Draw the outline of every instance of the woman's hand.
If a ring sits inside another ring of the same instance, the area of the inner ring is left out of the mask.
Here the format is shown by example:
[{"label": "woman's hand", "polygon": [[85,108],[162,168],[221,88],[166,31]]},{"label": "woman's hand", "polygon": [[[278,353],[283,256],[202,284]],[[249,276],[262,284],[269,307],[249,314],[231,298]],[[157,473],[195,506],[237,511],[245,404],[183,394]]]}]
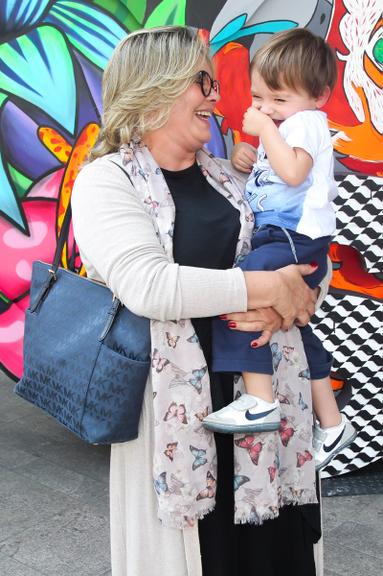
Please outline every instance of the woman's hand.
[{"label": "woman's hand", "polygon": [[236,144],[233,148],[231,156],[231,162],[234,168],[241,172],[250,173],[253,165],[257,159],[257,153],[256,148],[249,144],[244,142]]},{"label": "woman's hand", "polygon": [[317,296],[316,291],[310,289],[301,277],[313,273],[317,266],[313,266],[309,264],[302,264],[300,265],[290,265],[272,272],[244,271],[245,280],[248,294],[248,309],[262,308],[271,306],[279,313],[283,320],[282,325],[282,329],[288,329],[295,321],[301,325],[306,325],[309,321],[315,310],[315,304]]},{"label": "woman's hand", "polygon": [[[317,307],[317,302],[319,297],[320,291],[320,287],[315,287],[315,288],[311,290],[314,296],[315,303],[314,306]],[[303,327],[309,323],[311,319],[311,318],[312,317],[308,318],[307,322],[303,323],[301,322],[297,319],[295,322],[296,325],[300,327]],[[315,309],[314,312],[315,314]]]},{"label": "woman's hand", "polygon": [[269,307],[241,313],[232,313],[219,317],[223,320],[227,320],[228,328],[246,332],[260,332],[262,333],[260,337],[249,342],[252,347],[258,347],[268,343],[273,333],[281,329],[282,323],[282,317],[272,308]]}]

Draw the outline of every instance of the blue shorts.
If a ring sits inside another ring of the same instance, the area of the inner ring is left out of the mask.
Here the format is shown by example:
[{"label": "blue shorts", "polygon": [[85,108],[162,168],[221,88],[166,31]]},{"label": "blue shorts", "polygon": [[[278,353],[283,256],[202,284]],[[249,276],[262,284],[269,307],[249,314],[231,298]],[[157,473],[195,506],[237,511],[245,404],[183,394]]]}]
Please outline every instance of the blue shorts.
[{"label": "blue shorts", "polygon": [[[318,269],[312,274],[303,278],[311,288],[317,287],[326,274],[327,270],[327,254],[331,237],[322,237],[314,240],[309,237],[292,231],[269,225],[264,225],[255,231],[252,241],[252,250],[239,265],[244,270],[258,271],[275,270],[290,264],[304,264],[312,262],[318,263]],[[272,352],[269,345],[262,346],[254,349],[250,347],[250,342],[260,336],[260,332],[249,333],[228,329],[227,322],[217,319],[213,319],[213,356],[212,369],[216,372],[250,372],[268,374],[273,374]],[[317,379],[327,377],[331,372],[332,358],[309,326],[300,329],[310,372],[311,379]]]}]

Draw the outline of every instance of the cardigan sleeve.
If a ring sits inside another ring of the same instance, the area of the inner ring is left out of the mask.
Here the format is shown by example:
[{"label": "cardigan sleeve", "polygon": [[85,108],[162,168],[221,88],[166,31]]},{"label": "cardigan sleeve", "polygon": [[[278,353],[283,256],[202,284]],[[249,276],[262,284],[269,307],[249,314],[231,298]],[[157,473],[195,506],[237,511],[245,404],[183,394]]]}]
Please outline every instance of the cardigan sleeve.
[{"label": "cardigan sleeve", "polygon": [[247,311],[247,295],[244,277],[241,269],[215,270],[183,266],[170,262],[158,240],[151,216],[146,212],[142,202],[126,176],[121,169],[105,157],[85,166],[76,179],[72,195],[73,228],[79,251],[89,277],[103,281],[125,306],[138,315],[160,320],[178,320],[183,318],[206,317],[232,312]]}]

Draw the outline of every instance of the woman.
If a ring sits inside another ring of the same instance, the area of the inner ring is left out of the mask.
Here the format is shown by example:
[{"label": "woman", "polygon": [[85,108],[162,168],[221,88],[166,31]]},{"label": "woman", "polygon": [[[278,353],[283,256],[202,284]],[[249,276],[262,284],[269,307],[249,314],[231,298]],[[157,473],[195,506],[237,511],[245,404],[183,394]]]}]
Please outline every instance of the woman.
[{"label": "woman", "polygon": [[[237,444],[234,450],[237,483],[246,482],[247,492],[241,485],[236,492],[247,497],[236,498],[236,521],[253,523],[234,526],[233,445],[228,438],[214,438],[199,422],[212,408],[222,406],[233,393],[232,377],[213,374],[210,396],[209,373],[212,316],[240,312],[233,316],[241,329],[290,327],[295,318],[306,324],[313,311],[314,296],[300,276],[312,272],[311,266],[291,266],[276,272],[244,272],[231,266],[249,250],[252,227],[251,212],[234,180],[202,146],[210,139],[209,119],[220,96],[205,45],[189,30],[178,26],[134,32],[117,47],[106,70],[103,85],[104,110],[103,125],[98,142],[74,186],[72,204],[75,235],[89,276],[104,281],[121,301],[135,313],[151,318],[152,368],[147,383],[138,440],[111,446],[111,527],[113,576],[148,576],[156,573],[171,576],[233,576],[244,573],[258,574],[257,559],[259,538],[268,549],[269,571],[261,570],[262,576],[280,574],[270,557],[277,544],[268,525],[277,525],[277,520],[256,526],[265,519],[277,517],[279,504],[315,502],[313,466],[309,461],[306,474],[296,470],[290,485],[274,488],[280,480],[275,466],[276,484],[269,482],[269,466],[277,457],[277,433],[245,450]],[[301,516],[291,555],[294,576],[313,574],[312,538]],[[245,311],[266,308],[263,314]],[[291,406],[299,420],[298,407]],[[302,445],[309,446],[307,433]]]}]

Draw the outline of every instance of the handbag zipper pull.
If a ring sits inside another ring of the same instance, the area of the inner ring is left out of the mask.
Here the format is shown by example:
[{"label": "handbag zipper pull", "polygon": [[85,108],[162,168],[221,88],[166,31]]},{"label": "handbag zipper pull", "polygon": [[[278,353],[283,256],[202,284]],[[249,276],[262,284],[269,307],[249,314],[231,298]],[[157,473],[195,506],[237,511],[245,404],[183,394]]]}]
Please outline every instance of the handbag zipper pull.
[{"label": "handbag zipper pull", "polygon": [[49,275],[46,281],[43,285],[34,303],[30,307],[29,309],[31,313],[35,312],[47,296],[53,284],[57,278],[55,269],[48,269]]},{"label": "handbag zipper pull", "polygon": [[108,317],[106,323],[102,332],[99,338],[100,343],[101,342],[105,339],[111,328],[118,311],[121,303],[119,299],[115,296],[113,294],[113,299],[111,308],[108,312]]}]

